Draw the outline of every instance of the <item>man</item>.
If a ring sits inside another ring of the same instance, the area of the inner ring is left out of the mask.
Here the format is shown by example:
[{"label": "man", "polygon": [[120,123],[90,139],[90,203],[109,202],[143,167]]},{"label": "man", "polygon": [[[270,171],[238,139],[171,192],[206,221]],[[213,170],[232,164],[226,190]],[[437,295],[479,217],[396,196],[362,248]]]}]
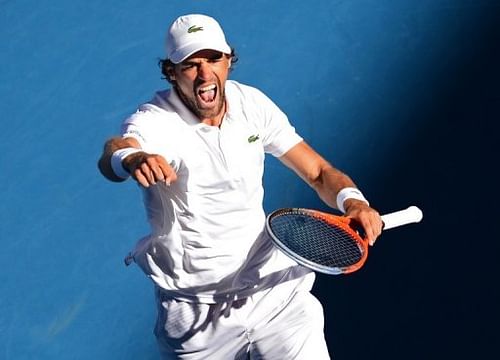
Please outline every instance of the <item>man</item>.
[{"label": "man", "polygon": [[328,359],[328,352],[323,333],[323,308],[310,292],[314,279],[314,273],[298,265],[273,247],[264,230],[265,216],[262,205],[263,197],[262,178],[265,152],[276,156],[316,190],[323,201],[331,207],[340,209],[362,226],[369,242],[373,244],[382,229],[381,217],[368,203],[349,177],[336,169],[305,143],[275,104],[259,90],[227,79],[235,56],[218,23],[208,16],[194,14],[180,17],[169,28],[167,40],[167,58],[162,63],[162,71],[173,87],[169,90],[158,92],[150,102],[143,105],[123,123],[122,138],[112,138],[106,144],[98,166],[105,177],[113,181],[122,181],[131,175],[143,188],[145,205],[152,231],[150,235],[140,240],[130,256],[154,282],[158,307],[158,317],[155,332],[164,358],[193,359]]}]

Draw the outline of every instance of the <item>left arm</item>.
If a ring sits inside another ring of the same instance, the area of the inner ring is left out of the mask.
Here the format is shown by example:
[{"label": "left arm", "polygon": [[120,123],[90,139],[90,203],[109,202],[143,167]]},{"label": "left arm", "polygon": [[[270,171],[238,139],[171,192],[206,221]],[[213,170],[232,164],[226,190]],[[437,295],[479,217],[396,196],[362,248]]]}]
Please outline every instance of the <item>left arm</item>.
[{"label": "left arm", "polygon": [[[293,147],[280,158],[282,162],[296,173],[317,192],[320,198],[328,205],[333,208],[338,208],[336,203],[337,195],[344,187],[357,187],[350,177],[334,167],[314,150],[306,143],[303,141]],[[366,239],[372,246],[382,230],[382,221],[378,212],[369,206],[366,202],[356,199],[348,198],[344,203],[345,212],[346,216],[351,218],[361,225],[364,231]]]}]

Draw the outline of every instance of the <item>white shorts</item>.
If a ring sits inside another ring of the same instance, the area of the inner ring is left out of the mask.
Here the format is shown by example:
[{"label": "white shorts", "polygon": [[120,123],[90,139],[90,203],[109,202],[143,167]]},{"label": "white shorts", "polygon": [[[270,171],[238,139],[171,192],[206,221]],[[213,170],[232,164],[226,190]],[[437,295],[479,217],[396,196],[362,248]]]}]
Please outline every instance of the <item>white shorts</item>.
[{"label": "white shorts", "polygon": [[287,359],[320,360],[329,358],[323,330],[324,322],[322,304],[307,290],[298,290],[285,282],[244,299],[222,304],[209,304],[185,302],[170,298],[157,290],[158,316],[155,332],[163,358],[168,359],[210,360],[241,359]]}]

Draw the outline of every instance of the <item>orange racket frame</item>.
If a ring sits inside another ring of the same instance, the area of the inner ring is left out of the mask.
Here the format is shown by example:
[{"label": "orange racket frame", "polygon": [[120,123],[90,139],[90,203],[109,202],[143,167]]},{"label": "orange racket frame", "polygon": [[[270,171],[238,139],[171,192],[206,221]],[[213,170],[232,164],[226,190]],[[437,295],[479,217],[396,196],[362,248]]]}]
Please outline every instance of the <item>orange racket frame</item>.
[{"label": "orange racket frame", "polygon": [[[274,244],[281,250],[300,264],[319,272],[336,275],[339,274],[346,274],[351,273],[361,268],[365,263],[368,256],[368,243],[353,227],[352,221],[350,218],[327,213],[316,210],[300,208],[286,208],[276,210],[267,216],[266,223],[266,228]],[[338,267],[331,267],[316,263],[304,257],[292,250],[275,235],[270,224],[273,218],[286,213],[298,213],[318,219],[340,229],[355,242],[360,252],[360,258],[354,263],[349,265]],[[422,218],[422,212],[417,206],[411,206],[406,209],[387,214],[382,216],[384,224],[384,230],[412,223],[420,222]]]}]

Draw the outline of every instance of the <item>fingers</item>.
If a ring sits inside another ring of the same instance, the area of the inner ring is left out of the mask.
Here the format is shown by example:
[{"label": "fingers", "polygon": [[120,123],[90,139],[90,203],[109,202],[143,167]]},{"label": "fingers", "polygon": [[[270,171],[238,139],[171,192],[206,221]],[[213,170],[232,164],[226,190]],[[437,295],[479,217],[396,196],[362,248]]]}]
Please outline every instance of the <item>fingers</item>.
[{"label": "fingers", "polygon": [[169,185],[177,180],[177,176],[173,168],[165,161],[159,163],[159,169],[161,173],[166,185]]},{"label": "fingers", "polygon": [[153,171],[150,166],[147,162],[142,162],[136,168],[132,174],[133,176],[142,186],[147,187],[156,184],[156,179]]},{"label": "fingers", "polygon": [[142,153],[132,154],[123,161],[126,162],[131,174],[138,183],[146,188],[157,183],[164,183],[168,186],[177,179],[175,171],[166,161],[161,155]]},{"label": "fingers", "polygon": [[379,221],[379,217],[377,213],[377,216],[371,216],[363,223],[363,227],[365,232],[365,238],[368,242],[370,246],[373,246],[376,240],[381,233],[382,231],[382,225],[381,220]]},{"label": "fingers", "polygon": [[383,227],[383,223],[380,216],[378,212],[370,207],[365,203],[361,203],[363,204],[358,204],[349,208],[346,216],[354,220],[358,224],[360,225],[363,230],[364,234],[364,239],[368,242],[370,246],[373,246],[376,240],[381,233]]}]

